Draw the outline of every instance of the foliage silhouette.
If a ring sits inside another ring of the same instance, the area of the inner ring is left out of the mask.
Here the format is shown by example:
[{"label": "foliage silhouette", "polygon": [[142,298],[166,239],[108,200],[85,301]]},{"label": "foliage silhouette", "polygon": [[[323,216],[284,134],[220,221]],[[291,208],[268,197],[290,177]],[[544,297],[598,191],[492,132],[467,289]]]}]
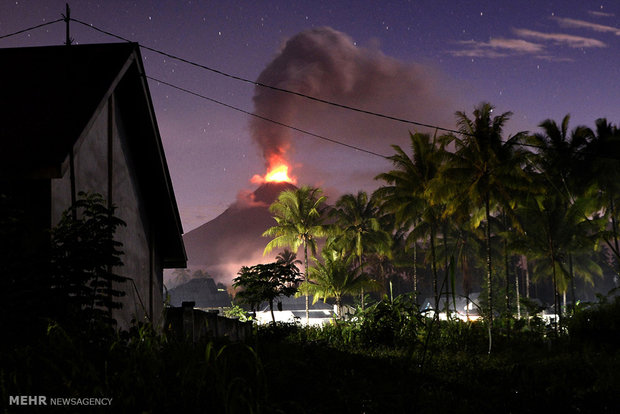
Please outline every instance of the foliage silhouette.
[{"label": "foliage silhouette", "polygon": [[[308,256],[308,247],[312,254],[316,254],[317,242],[318,238],[325,237],[327,232],[323,222],[325,218],[326,210],[325,202],[327,197],[321,195],[321,189],[305,186],[294,190],[286,190],[282,192],[269,208],[277,224],[264,232],[262,236],[274,238],[266,245],[264,252],[267,253],[277,247],[290,247],[295,253],[301,245],[304,249],[304,278],[307,279],[309,263]],[[306,294],[306,322],[309,322],[309,298]]]},{"label": "foliage silhouette", "polygon": [[267,264],[259,264],[249,267],[243,266],[238,273],[238,277],[233,280],[233,288],[243,288],[236,296],[241,302],[249,305],[252,309],[256,309],[262,302],[268,302],[273,322],[275,323],[275,317],[273,311],[273,301],[280,296],[293,296],[298,290],[298,284],[301,282],[300,273],[294,263],[287,263],[278,261]]},{"label": "foliage silhouette", "polygon": [[379,283],[371,279],[367,273],[360,273],[360,268],[352,264],[355,258],[353,255],[347,255],[345,250],[338,249],[333,245],[328,245],[322,251],[322,262],[314,258],[315,264],[309,268],[309,278],[300,289],[314,295],[314,304],[319,299],[335,298],[338,318],[343,318],[342,300],[345,295],[359,294],[365,290],[370,291],[377,290],[381,287]]},{"label": "foliage silhouette", "polygon": [[74,219],[71,209],[66,210],[57,226],[52,231],[51,262],[51,307],[57,313],[52,317],[61,322],[83,324],[98,321],[105,323],[115,324],[112,314],[113,309],[120,309],[122,305],[116,300],[125,295],[122,284],[126,282],[128,278],[114,274],[114,268],[122,265],[122,244],[114,240],[114,235],[118,227],[127,225],[114,214],[115,206],[107,207],[102,195],[81,192],[73,208],[78,213]]}]

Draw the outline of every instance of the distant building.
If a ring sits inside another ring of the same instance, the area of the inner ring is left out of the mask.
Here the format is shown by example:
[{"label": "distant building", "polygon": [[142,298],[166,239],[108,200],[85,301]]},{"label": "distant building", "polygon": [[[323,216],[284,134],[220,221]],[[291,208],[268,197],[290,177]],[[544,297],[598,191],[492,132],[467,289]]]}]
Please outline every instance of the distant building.
[{"label": "distant building", "polygon": [[[447,298],[443,294],[439,299],[439,320],[446,320],[449,311],[451,318],[458,318],[465,321],[468,320],[475,320],[479,319],[481,315],[479,299],[480,299],[480,292],[475,292],[466,297],[465,296],[457,295],[454,297],[450,296]],[[434,317],[435,308],[435,298],[426,298],[423,303],[420,309],[427,317]]]},{"label": "distant building", "polygon": [[224,286],[218,287],[213,278],[194,278],[185,283],[175,287],[168,291],[171,306],[179,307],[184,302],[194,302],[196,308],[222,308],[231,306],[231,299]]},{"label": "distant building", "polygon": [[116,239],[124,244],[123,266],[114,272],[134,280],[122,286],[127,295],[122,299],[123,308],[113,314],[121,327],[127,327],[132,319],[158,323],[163,309],[163,268],[186,267],[186,256],[182,238],[182,227],[138,45],[130,43],[0,49],[0,192],[8,195],[23,207],[30,222],[22,243],[24,249],[45,249],[49,242],[49,235],[44,230],[53,227],[80,191],[101,193],[108,202],[117,206],[116,215],[127,223],[127,227],[117,230]]},{"label": "distant building", "polygon": [[[305,296],[295,297],[294,296],[288,297],[282,296],[274,300],[274,317],[277,322],[289,322],[287,323],[299,322],[306,325],[305,300]],[[324,302],[320,300],[312,304],[313,297],[310,297],[309,316],[308,325],[322,325],[330,322],[334,319],[335,311],[335,306]],[[262,324],[272,322],[271,314],[268,303],[263,303],[258,309],[256,313],[256,321]]]}]

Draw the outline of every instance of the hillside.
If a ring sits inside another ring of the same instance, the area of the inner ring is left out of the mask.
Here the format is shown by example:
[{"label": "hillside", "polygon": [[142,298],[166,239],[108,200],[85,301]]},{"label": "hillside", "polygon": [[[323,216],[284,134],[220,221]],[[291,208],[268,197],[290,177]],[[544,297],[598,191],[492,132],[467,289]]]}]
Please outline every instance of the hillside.
[{"label": "hillside", "polygon": [[264,231],[276,223],[267,209],[283,190],[297,188],[293,185],[288,183],[264,183],[253,192],[244,196],[240,196],[237,201],[229,206],[221,215],[189,232],[183,237],[188,257],[188,266],[192,268],[201,268],[205,270],[217,280],[228,284],[243,265],[250,265],[271,260],[271,256],[263,257],[263,250],[269,240],[261,236]]}]

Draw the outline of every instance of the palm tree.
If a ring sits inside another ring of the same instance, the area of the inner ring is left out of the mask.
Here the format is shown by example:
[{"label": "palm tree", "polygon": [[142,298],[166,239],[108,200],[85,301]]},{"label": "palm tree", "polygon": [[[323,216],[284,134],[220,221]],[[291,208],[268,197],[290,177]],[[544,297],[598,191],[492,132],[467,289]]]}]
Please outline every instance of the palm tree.
[{"label": "palm tree", "polygon": [[293,252],[288,249],[284,249],[283,251],[279,253],[276,257],[276,262],[279,263],[286,265],[289,265],[297,267],[298,264],[302,264],[301,260],[297,259],[296,253]]},{"label": "palm tree", "polygon": [[[264,254],[268,253],[275,248],[289,247],[296,252],[301,245],[304,249],[304,278],[307,279],[309,266],[308,259],[308,247],[315,255],[317,244],[317,239],[325,236],[326,232],[323,222],[325,215],[325,208],[324,204],[326,197],[321,195],[321,189],[306,186],[296,189],[283,191],[270,207],[269,210],[278,224],[264,231],[263,236],[274,238],[265,246]],[[306,322],[309,323],[309,298],[306,293]]]},{"label": "palm tree", "polygon": [[370,290],[379,290],[380,284],[370,278],[368,274],[360,273],[360,267],[353,265],[356,255],[347,255],[345,250],[339,249],[332,245],[328,245],[322,251],[323,263],[314,258],[315,265],[309,268],[309,280],[306,281],[306,290],[314,295],[314,302],[321,298],[325,301],[327,298],[334,297],[336,303],[338,316],[342,319],[342,299],[344,295],[351,294],[359,294],[363,289]]},{"label": "palm tree", "polygon": [[413,240],[407,240],[408,233],[408,229],[400,228],[392,223],[392,227],[396,227],[393,232],[392,237],[392,260],[395,271],[399,270],[404,274],[405,278],[411,278],[412,284],[414,302],[417,304],[418,286],[418,242]]},{"label": "palm tree", "polygon": [[[374,252],[389,256],[390,252],[391,238],[389,233],[382,229],[378,218],[379,210],[374,200],[370,199],[365,191],[359,191],[357,195],[345,194],[335,203],[335,208],[330,211],[330,215],[335,218],[336,233],[334,237],[334,243],[353,253],[357,257],[360,272],[364,274],[364,255],[369,252]],[[364,290],[362,286],[361,297],[361,305],[364,310]]]},{"label": "palm tree", "polygon": [[[589,235],[599,233],[598,222],[588,217],[600,208],[594,205],[592,195],[586,186],[593,177],[586,173],[588,164],[586,160],[588,147],[595,137],[593,131],[584,126],[578,126],[569,132],[570,115],[566,115],[559,125],[553,120],[547,119],[539,125],[543,131],[529,138],[529,142],[537,147],[538,151],[534,159],[539,176],[546,188],[546,194],[543,202],[538,202],[538,208],[544,219],[539,230],[546,226],[548,248],[546,252],[553,265],[551,271],[543,272],[553,278],[555,310],[559,313],[559,288],[565,288],[562,276],[570,274],[558,263],[573,262],[572,252],[568,248],[569,243],[576,243],[584,234]],[[583,226],[575,227],[578,222],[584,222]],[[561,227],[561,230],[554,231],[555,227]]]},{"label": "palm tree", "polygon": [[[522,168],[524,153],[519,146],[525,138],[525,133],[521,132],[503,141],[503,130],[512,113],[506,112],[496,116],[492,116],[494,108],[491,104],[483,102],[473,110],[474,119],[470,119],[464,112],[456,112],[458,129],[461,134],[458,138],[454,136],[450,137],[456,147],[454,153],[450,153],[446,168],[442,170],[441,176],[432,187],[436,197],[447,202],[446,214],[451,214],[459,210],[484,211],[486,250],[487,316],[491,327],[493,323],[493,300],[491,230],[491,213],[500,205],[505,208],[514,204],[513,192],[529,179]],[[476,219],[478,225],[482,222]]]},{"label": "palm tree", "polygon": [[620,128],[609,123],[605,119],[597,119],[595,134],[589,142],[584,152],[584,166],[582,173],[586,180],[585,184],[588,186],[587,192],[599,200],[598,208],[602,210],[608,218],[609,224],[609,229],[601,234],[604,242],[614,255],[617,263],[616,272],[620,276],[620,252],[618,228],[618,205],[620,201],[620,148]]},{"label": "palm tree", "polygon": [[394,213],[396,222],[402,227],[411,229],[407,238],[407,245],[414,245],[417,241],[426,236],[430,237],[430,258],[433,277],[433,286],[436,306],[439,302],[436,245],[436,236],[442,214],[443,206],[433,202],[429,196],[430,183],[437,175],[443,160],[443,148],[435,138],[431,138],[428,134],[410,134],[411,146],[411,157],[398,146],[394,145],[395,155],[389,157],[395,168],[390,172],[379,174],[376,178],[384,181],[390,185],[380,187],[375,193],[382,201],[382,208],[389,212]]},{"label": "palm tree", "polygon": [[597,234],[592,228],[593,220],[586,220],[582,211],[588,210],[593,201],[591,198],[581,198],[570,204],[565,203],[559,195],[553,194],[539,197],[533,197],[519,210],[526,236],[516,246],[532,260],[535,278],[551,277],[554,293],[554,310],[560,315],[559,292],[567,290],[569,282],[573,280],[575,270],[586,282],[593,283],[593,276],[602,276],[602,268],[591,259]]},{"label": "palm tree", "polygon": [[570,115],[565,115],[560,125],[550,119],[543,121],[539,126],[543,131],[528,138],[529,143],[537,148],[537,155],[535,159],[536,166],[546,181],[546,185],[552,192],[560,194],[567,202],[579,191],[578,184],[582,181],[584,156],[589,142],[593,137],[593,132],[585,126],[578,126],[569,133],[568,126],[570,119]]}]

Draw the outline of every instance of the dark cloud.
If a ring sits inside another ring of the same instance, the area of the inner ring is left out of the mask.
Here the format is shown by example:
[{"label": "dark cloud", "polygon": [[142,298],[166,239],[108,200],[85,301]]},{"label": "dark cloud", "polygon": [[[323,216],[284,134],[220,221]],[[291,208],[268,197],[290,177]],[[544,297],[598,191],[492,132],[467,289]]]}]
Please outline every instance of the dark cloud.
[{"label": "dark cloud", "polygon": [[[330,28],[324,27],[304,31],[290,38],[258,78],[258,82],[345,105],[429,124],[452,125],[454,109],[451,97],[456,94],[438,70],[421,64],[403,62],[385,55],[376,46],[359,48],[348,35]],[[383,119],[311,101],[301,97],[257,86],[254,98],[255,112],[259,115],[331,138],[386,154],[392,154],[389,145],[407,143],[409,130],[421,130],[416,126]],[[260,120],[251,120],[251,132],[267,162],[274,156],[287,156],[294,145],[298,155],[294,158],[303,165],[313,152],[329,150],[327,143]]]}]

